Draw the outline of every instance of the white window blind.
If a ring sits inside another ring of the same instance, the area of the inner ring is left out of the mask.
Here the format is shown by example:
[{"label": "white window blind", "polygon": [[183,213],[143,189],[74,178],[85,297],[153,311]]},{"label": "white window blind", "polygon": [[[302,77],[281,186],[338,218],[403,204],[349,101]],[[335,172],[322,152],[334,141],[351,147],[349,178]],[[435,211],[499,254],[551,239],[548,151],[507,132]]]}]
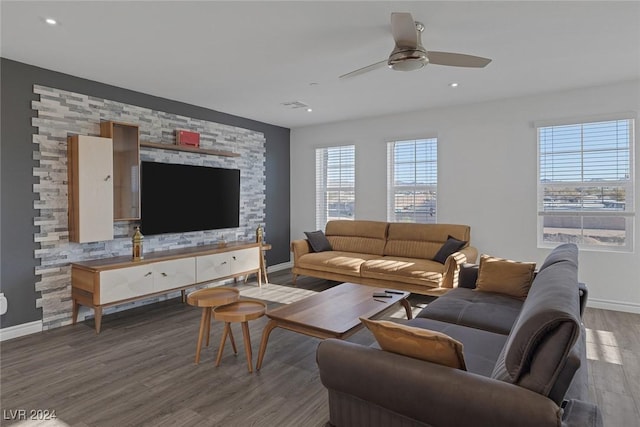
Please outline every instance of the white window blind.
[{"label": "white window blind", "polygon": [[343,219],[353,220],[354,216],[355,200],[355,145],[346,146],[322,148],[316,150],[316,228],[323,230],[328,220]]},{"label": "white window blind", "polygon": [[387,166],[388,184],[387,193],[388,197],[387,208],[388,221],[399,222],[436,223],[437,216],[437,138],[389,142],[387,146]]},{"label": "white window blind", "polygon": [[552,246],[565,242],[573,242],[584,248],[631,251],[633,242],[634,196],[633,159],[634,121],[629,119],[623,119],[542,127],[538,128],[539,177],[538,182],[538,244],[543,247]]}]

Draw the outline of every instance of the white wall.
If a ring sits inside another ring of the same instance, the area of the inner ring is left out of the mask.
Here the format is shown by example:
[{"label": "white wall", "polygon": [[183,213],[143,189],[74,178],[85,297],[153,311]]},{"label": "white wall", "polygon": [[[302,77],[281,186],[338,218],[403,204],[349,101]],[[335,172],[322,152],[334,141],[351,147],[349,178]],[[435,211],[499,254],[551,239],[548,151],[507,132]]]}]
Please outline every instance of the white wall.
[{"label": "white wall", "polygon": [[[533,121],[572,118],[578,119],[621,112],[640,112],[640,80],[605,86],[503,100],[471,105],[426,110],[397,115],[292,129],[291,136],[291,239],[303,238],[303,231],[315,229],[315,148],[354,143],[356,147],[356,201],[355,218],[361,219],[386,220],[386,141],[437,136],[439,145],[438,221],[442,223],[462,223],[471,225],[472,243],[480,252],[520,260],[543,261],[550,250],[537,248],[537,143]],[[590,306],[636,312],[640,313],[640,221],[636,220],[635,235],[635,249],[633,253],[598,252],[582,250],[580,254],[579,279],[588,284],[590,291]],[[640,138],[636,138],[636,211],[640,216]]]}]

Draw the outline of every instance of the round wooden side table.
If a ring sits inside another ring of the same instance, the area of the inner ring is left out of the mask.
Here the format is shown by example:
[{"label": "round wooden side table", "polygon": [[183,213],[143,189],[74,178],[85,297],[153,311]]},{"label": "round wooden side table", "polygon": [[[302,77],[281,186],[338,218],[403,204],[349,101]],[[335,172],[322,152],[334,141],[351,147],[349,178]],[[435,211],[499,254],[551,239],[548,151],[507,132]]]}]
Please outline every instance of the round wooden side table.
[{"label": "round wooden side table", "polygon": [[[220,287],[214,287],[212,288],[201,289],[190,293],[187,297],[187,303],[193,306],[202,308],[202,313],[196,352],[195,363],[198,364],[200,360],[200,355],[204,336],[206,333],[206,346],[209,345],[211,322],[211,313],[213,308],[234,302],[239,300],[239,290],[234,288]],[[235,350],[235,343],[232,336],[230,338],[233,346]]]},{"label": "round wooden side table", "polygon": [[231,322],[240,322],[242,326],[245,350],[248,366],[248,371],[253,373],[252,360],[252,352],[248,325],[248,321],[262,317],[266,311],[266,304],[260,301],[246,300],[242,300],[225,305],[216,307],[213,311],[214,319],[226,322],[221,340],[216,362],[216,366],[219,366],[222,358],[225,343],[227,335],[230,336],[234,351],[237,354],[232,335],[230,326]]}]

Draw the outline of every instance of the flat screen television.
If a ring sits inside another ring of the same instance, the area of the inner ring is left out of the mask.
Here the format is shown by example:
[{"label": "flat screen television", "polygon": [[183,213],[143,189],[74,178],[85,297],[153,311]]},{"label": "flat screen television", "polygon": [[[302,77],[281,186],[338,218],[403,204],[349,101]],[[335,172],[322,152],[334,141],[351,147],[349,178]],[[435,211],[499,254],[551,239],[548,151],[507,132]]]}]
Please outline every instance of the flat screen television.
[{"label": "flat screen television", "polygon": [[164,234],[239,227],[240,185],[240,170],[142,161],[141,166],[141,232],[146,235]]}]

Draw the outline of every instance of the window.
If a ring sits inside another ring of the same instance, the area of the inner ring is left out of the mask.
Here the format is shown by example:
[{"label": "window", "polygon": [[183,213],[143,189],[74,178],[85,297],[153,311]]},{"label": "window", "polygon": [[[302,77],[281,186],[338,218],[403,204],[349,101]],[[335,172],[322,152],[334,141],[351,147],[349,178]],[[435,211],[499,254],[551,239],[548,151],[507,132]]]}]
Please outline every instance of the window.
[{"label": "window", "polygon": [[387,149],[388,188],[387,217],[390,222],[436,223],[437,214],[437,138],[416,140],[389,142]]},{"label": "window", "polygon": [[354,216],[355,192],[355,145],[337,147],[321,148],[316,150],[316,228],[323,230],[328,220],[345,219],[353,220]]},{"label": "window", "polygon": [[553,246],[565,242],[573,242],[584,248],[628,251],[632,251],[634,208],[633,146],[633,119],[616,120],[538,127],[538,155],[539,159],[538,174],[538,232],[539,246]]}]

